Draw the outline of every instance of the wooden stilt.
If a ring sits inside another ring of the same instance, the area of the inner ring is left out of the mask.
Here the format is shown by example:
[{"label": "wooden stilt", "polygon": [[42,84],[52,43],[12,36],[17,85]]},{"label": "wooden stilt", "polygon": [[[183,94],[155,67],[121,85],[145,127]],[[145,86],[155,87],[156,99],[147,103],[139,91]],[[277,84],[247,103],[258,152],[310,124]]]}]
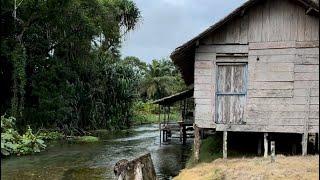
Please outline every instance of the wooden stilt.
[{"label": "wooden stilt", "polygon": [[179,138],[180,142],[182,142],[183,130],[182,124],[181,123],[179,128],[181,129],[179,129],[180,133],[179,134]]},{"label": "wooden stilt", "polygon": [[186,126],[184,125],[182,125],[183,141],[184,146],[186,143],[187,136],[186,135]]},{"label": "wooden stilt", "polygon": [[295,142],[292,146],[292,155],[298,154],[297,153],[297,147]]},{"label": "wooden stilt", "polygon": [[308,136],[308,123],[309,119],[310,105],[310,97],[311,89],[308,89],[306,96],[306,104],[305,111],[304,128],[304,132],[302,136],[302,156],[307,155]]},{"label": "wooden stilt", "polygon": [[159,140],[160,142],[159,141],[161,147],[161,115],[160,117],[161,113],[161,105],[159,105],[159,118],[158,116],[159,120],[159,130],[160,136]]},{"label": "wooden stilt", "polygon": [[194,161],[197,162],[199,161],[200,148],[201,142],[200,134],[199,129],[195,123],[194,126]]},{"label": "wooden stilt", "polygon": [[260,156],[262,153],[262,141],[260,137],[259,136],[258,145],[258,155]]},{"label": "wooden stilt", "polygon": [[223,134],[223,158],[226,159],[227,157],[227,131],[224,131]]},{"label": "wooden stilt", "polygon": [[271,141],[271,162],[275,162],[275,141]]},{"label": "wooden stilt", "polygon": [[302,154],[303,156],[307,155],[307,149],[308,137],[308,133],[303,133],[302,138]]},{"label": "wooden stilt", "polygon": [[317,150],[318,154],[319,152],[319,133],[317,133],[317,140],[318,145],[317,148],[318,146]]},{"label": "wooden stilt", "polygon": [[264,133],[264,157],[267,158],[268,154],[268,143],[267,136],[268,138],[268,133]]}]

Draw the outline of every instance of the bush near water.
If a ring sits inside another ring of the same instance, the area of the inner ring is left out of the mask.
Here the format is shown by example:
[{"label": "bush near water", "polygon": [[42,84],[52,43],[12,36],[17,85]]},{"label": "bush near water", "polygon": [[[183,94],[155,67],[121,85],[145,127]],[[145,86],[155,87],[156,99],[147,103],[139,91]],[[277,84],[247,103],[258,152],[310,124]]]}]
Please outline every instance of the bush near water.
[{"label": "bush near water", "polygon": [[13,117],[9,117],[1,116],[1,154],[6,156],[11,154],[22,155],[33,153],[37,153],[46,148],[46,146],[41,138],[33,133],[31,128],[28,125],[26,132],[22,135],[19,134],[15,128],[14,129],[16,119]]}]

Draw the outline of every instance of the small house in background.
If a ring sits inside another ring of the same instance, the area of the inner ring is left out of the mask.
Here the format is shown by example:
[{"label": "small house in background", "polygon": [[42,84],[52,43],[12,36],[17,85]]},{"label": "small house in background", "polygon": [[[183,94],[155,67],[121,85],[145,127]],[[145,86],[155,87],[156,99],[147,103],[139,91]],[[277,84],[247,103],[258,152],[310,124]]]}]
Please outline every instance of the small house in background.
[{"label": "small house in background", "polygon": [[171,55],[171,59],[180,69],[186,84],[194,88],[194,98],[195,108],[194,117],[196,126],[201,129],[210,129],[223,132],[224,146],[224,157],[226,157],[227,132],[251,132],[260,133],[264,138],[265,152],[268,148],[267,133],[278,133],[301,134],[302,140],[302,153],[307,154],[308,134],[319,134],[319,2],[312,0],[249,0],[230,14],[197,36],[176,49]]}]

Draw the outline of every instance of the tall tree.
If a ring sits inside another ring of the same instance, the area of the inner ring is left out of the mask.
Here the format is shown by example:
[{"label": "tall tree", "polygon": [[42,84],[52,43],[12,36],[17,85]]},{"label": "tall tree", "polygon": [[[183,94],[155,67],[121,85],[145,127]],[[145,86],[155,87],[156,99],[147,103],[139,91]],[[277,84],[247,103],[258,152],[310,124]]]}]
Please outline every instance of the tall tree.
[{"label": "tall tree", "polygon": [[147,99],[151,99],[153,100],[161,98],[182,90],[186,88],[181,78],[180,74],[178,70],[170,60],[166,59],[163,59],[159,60],[153,60],[147,67],[146,74],[142,83],[141,89],[141,93],[143,97],[144,95]]},{"label": "tall tree", "polygon": [[[101,126],[108,127],[122,126],[125,122],[113,120],[119,113],[127,116],[119,118],[125,119],[129,118],[129,109],[133,91],[130,84],[130,75],[131,69],[118,63],[119,59],[119,50],[122,36],[128,31],[133,30],[140,17],[140,12],[134,3],[130,0],[25,0],[17,1],[16,11],[14,13],[14,0],[2,0],[1,25],[6,28],[1,33],[1,55],[3,59],[0,66],[6,65],[11,71],[12,82],[2,81],[12,92],[0,96],[9,96],[11,100],[10,107],[1,107],[1,110],[18,117],[18,126],[23,127],[27,124],[31,124],[35,126],[58,126],[64,129],[71,127],[97,127]],[[110,86],[119,88],[113,90]],[[14,18],[12,14],[16,14]]]}]

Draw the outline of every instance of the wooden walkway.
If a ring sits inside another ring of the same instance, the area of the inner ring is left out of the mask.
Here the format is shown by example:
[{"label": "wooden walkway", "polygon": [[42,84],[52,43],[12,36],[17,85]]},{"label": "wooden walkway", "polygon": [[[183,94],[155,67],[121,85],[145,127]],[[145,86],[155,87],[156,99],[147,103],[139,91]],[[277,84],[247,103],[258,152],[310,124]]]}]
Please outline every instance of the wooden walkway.
[{"label": "wooden walkway", "polygon": [[192,122],[188,122],[178,121],[179,122],[174,122],[160,123],[160,143],[164,144],[168,144],[171,140],[172,139],[176,138],[179,139],[182,144],[186,144],[187,137],[188,138],[192,138],[194,137],[193,130],[194,132],[193,124]]}]

